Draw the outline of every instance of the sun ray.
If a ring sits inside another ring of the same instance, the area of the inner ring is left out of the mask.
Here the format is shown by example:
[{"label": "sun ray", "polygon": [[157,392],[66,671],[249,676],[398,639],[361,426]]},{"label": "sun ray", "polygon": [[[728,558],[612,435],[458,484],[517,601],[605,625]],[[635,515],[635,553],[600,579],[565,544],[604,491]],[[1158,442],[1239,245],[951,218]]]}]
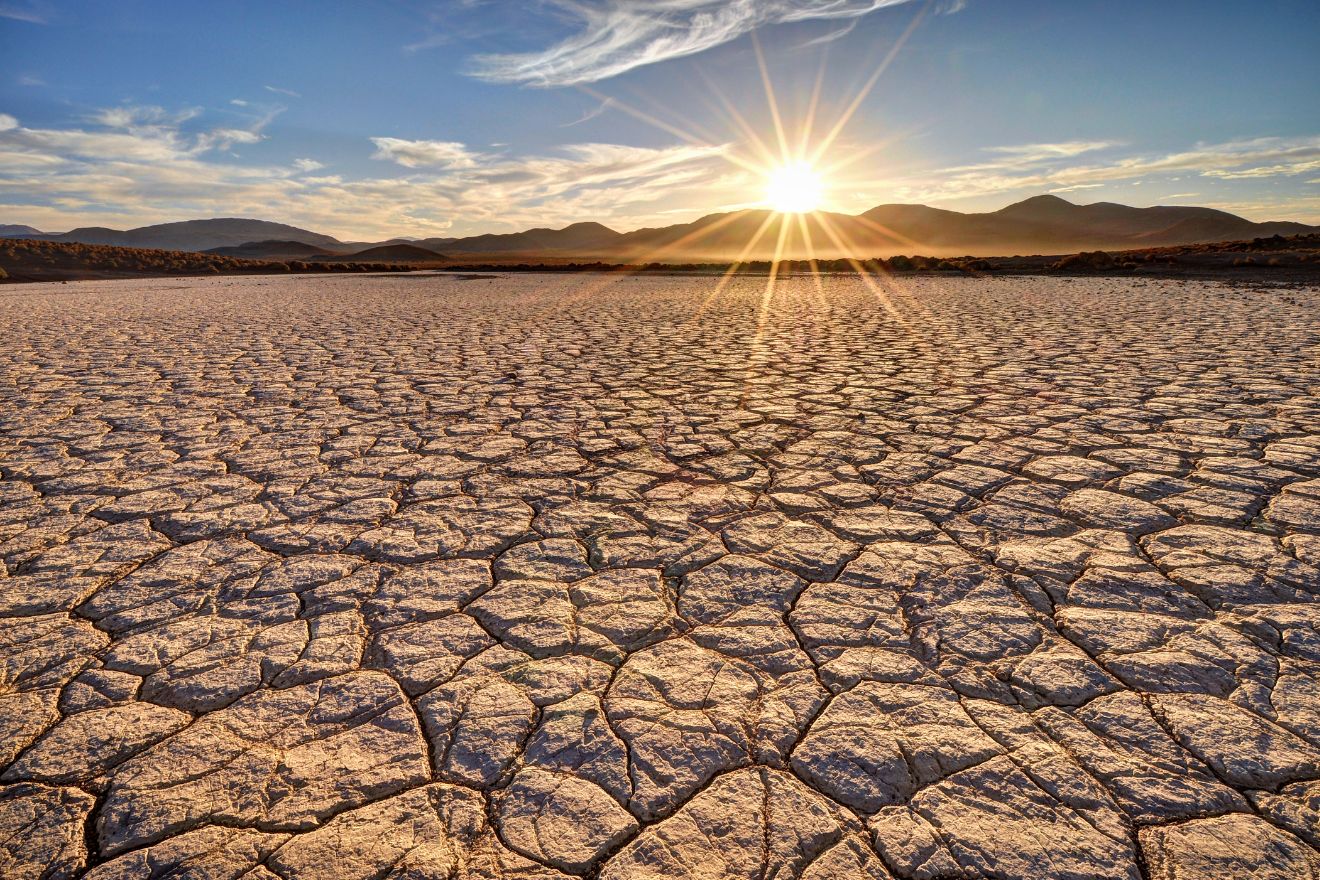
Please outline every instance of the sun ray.
[{"label": "sun ray", "polygon": [[715,299],[729,282],[740,266],[746,262],[749,255],[764,235],[775,218],[776,214],[767,214],[763,221],[740,253],[720,279],[713,290],[685,323],[689,324],[693,322],[708,309]]},{"label": "sun ray", "polygon": [[766,168],[773,167],[777,160],[774,153],[737,108],[728,98],[714,81],[709,78],[705,71],[699,68],[698,72],[721,107],[752,146],[754,152],[759,153],[765,166],[759,170],[762,174]]},{"label": "sun ray", "polygon": [[918,342],[923,338],[908,320],[898,310],[887,292],[875,282],[865,267],[856,257],[851,255],[853,251],[843,240],[827,217],[821,216],[821,227],[831,239],[847,261],[852,265],[856,273],[877,298],[884,310]]},{"label": "sun ray", "polygon": [[552,306],[554,311],[561,312],[583,300],[603,290],[617,279],[636,275],[642,271],[646,265],[689,244],[695,243],[705,236],[729,225],[746,215],[746,211],[729,213],[707,225],[691,231],[678,239],[631,257],[629,263],[599,274],[591,284],[586,284],[562,298]]},{"label": "sun ray", "polygon": [[758,310],[756,330],[748,357],[748,364],[741,404],[745,406],[751,392],[751,378],[764,361],[764,337],[774,293],[785,241],[789,226],[787,214],[770,215],[779,219],[780,223],[779,235]]},{"label": "sun ray", "polygon": [[752,31],[752,42],[757,63],[767,102],[771,115],[780,152],[780,163],[788,163],[792,158],[785,130],[770,76],[763,52],[755,31]]},{"label": "sun ray", "polygon": [[907,27],[871,75],[827,134],[816,146],[812,160],[817,160],[831,147],[848,123],[925,16],[930,6],[928,2],[923,4]]},{"label": "sun ray", "polygon": [[[817,290],[818,297],[823,301],[824,297],[824,288],[814,246],[806,219],[807,215],[798,213],[797,218],[808,260]],[[814,218],[818,212],[812,212]]]},{"label": "sun ray", "polygon": [[798,155],[806,155],[814,126],[824,81],[829,50],[828,43],[821,53],[821,60],[817,73],[808,105],[799,134]]},{"label": "sun ray", "polygon": [[631,104],[646,113],[645,106],[651,107],[656,119],[681,117],[681,122],[675,122],[670,124],[687,126],[688,132],[707,144],[721,143],[722,139],[699,124],[696,114],[692,114],[687,106],[671,106],[634,87],[622,86],[638,103]]},{"label": "sun ray", "polygon": [[[588,86],[580,84],[574,87],[599,100],[612,100],[612,106],[635,118],[681,139],[691,145],[711,149],[717,149],[725,145],[710,143],[680,128],[641,110],[616,97],[608,96]],[[721,155],[727,161],[755,174],[761,174],[763,169],[726,150]]]},{"label": "sun ray", "polygon": [[855,215],[854,219],[873,230],[889,237],[911,248],[918,249],[922,247],[920,243],[894,230],[889,227],[863,215]]},{"label": "sun ray", "polygon": [[845,153],[830,161],[825,161],[823,156],[815,161],[816,166],[824,173],[834,174],[862,161],[898,142],[904,138],[909,137],[910,133],[894,133],[887,137],[875,139],[865,145],[851,148]]},{"label": "sun ray", "polygon": [[[898,279],[876,263],[872,263],[875,279],[863,263],[854,257],[845,257],[861,279],[875,295],[881,306],[912,338],[914,344],[928,359],[937,378],[941,381],[952,381],[952,377],[940,354],[940,349],[932,341],[928,331],[937,327],[936,323],[930,320],[930,315],[917,298],[912,298],[916,308],[923,313],[924,320],[921,326],[914,324],[899,311],[888,291],[884,289],[883,281],[887,280],[901,290]],[[827,218],[821,225],[845,254],[851,252],[849,245],[840,238]]]}]

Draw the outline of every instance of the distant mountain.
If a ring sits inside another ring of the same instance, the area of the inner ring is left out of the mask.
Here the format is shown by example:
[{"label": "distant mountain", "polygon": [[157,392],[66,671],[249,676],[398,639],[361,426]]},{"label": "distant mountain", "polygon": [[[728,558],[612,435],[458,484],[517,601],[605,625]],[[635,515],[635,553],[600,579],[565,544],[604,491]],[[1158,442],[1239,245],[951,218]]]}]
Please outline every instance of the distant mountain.
[{"label": "distant mountain", "polygon": [[99,227],[80,228],[58,235],[41,235],[45,240],[188,251],[203,251],[271,240],[292,241],[313,245],[332,251],[342,249],[342,244],[335,238],[284,224],[259,220],[235,218],[217,218],[152,225],[123,231]]},{"label": "distant mountain", "polygon": [[313,257],[337,253],[318,246],[297,241],[277,240],[249,242],[240,245],[212,248],[205,251],[205,253],[245,259],[304,260]]},{"label": "distant mountain", "polygon": [[441,262],[450,258],[429,249],[410,244],[388,244],[372,247],[358,252],[320,256],[315,259],[322,261],[385,262]]},{"label": "distant mountain", "polygon": [[825,258],[922,254],[935,256],[1064,253],[1090,249],[1116,249],[1179,245],[1315,232],[1320,228],[1289,222],[1257,223],[1209,208],[1163,206],[1140,209],[1111,203],[1076,205],[1049,194],[1024,200],[993,212],[967,214],[920,205],[894,204],[878,206],[856,216],[826,213],[784,218],[761,210],[709,215],[689,224],[637,231],[623,235],[619,245],[630,260],[726,259],[740,254],[761,229],[759,243],[748,252],[746,259],[768,259],[778,250],[784,258],[800,259],[813,254]]},{"label": "distant mountain", "polygon": [[1188,244],[1235,238],[1301,234],[1314,231],[1314,227],[1299,223],[1283,222],[1256,223],[1223,211],[1201,207],[1161,206],[1138,208],[1104,202],[1078,206],[1056,196],[1044,195],[1028,199],[987,215],[979,215],[1049,227],[1057,234],[1083,235],[1101,239],[1115,237],[1132,242],[1149,240],[1152,245]]},{"label": "distant mountain", "polygon": [[0,224],[0,238],[7,237],[30,237],[44,235],[41,231],[31,226],[16,224]]},{"label": "distant mountain", "polygon": [[593,253],[616,246],[622,237],[619,233],[601,224],[593,222],[578,222],[561,229],[537,228],[517,233],[489,234],[460,238],[435,238],[420,240],[416,244],[425,247],[443,248],[447,252],[456,254],[487,253],[552,252]]},{"label": "distant mountain", "polygon": [[1257,223],[1222,211],[1198,207],[1164,206],[1137,208],[1111,203],[1076,205],[1054,195],[1039,195],[989,213],[965,213],[910,204],[883,204],[858,215],[830,213],[796,216],[753,210],[708,215],[692,222],[620,233],[596,222],[579,222],[560,229],[536,228],[521,232],[463,237],[352,243],[283,224],[243,219],[196,220],[126,230],[85,228],[58,235],[35,232],[0,234],[81,243],[203,251],[262,259],[303,259],[331,255],[356,260],[435,261],[441,253],[459,260],[477,255],[525,258],[546,257],[619,261],[723,261],[744,254],[746,260],[767,260],[777,252],[784,258],[884,257],[898,254],[939,256],[1035,254],[1062,254],[1085,250],[1143,248],[1320,232],[1320,228],[1292,222]]}]

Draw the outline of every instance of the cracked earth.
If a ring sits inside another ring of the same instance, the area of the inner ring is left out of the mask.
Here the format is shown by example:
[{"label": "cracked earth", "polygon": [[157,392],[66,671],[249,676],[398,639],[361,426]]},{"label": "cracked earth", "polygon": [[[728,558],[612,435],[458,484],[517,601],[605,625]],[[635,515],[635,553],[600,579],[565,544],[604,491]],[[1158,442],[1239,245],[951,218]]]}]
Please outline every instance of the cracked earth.
[{"label": "cracked earth", "polygon": [[482,280],[425,277],[205,280],[17,286],[0,290],[0,875],[9,878],[670,878],[1320,878],[1320,332],[1316,291],[1243,291],[1208,283],[1041,279],[911,280],[875,291],[854,278],[784,279],[767,299],[763,279],[738,279],[714,297],[715,279],[528,276]]}]

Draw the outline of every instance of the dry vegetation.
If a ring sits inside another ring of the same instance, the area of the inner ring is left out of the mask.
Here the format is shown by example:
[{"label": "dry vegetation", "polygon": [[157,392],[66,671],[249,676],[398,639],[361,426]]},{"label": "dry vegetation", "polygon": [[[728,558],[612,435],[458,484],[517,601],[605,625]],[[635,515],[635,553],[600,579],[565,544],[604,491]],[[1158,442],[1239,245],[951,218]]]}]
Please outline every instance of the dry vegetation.
[{"label": "dry vegetation", "polygon": [[[1263,277],[1293,281],[1312,281],[1320,276],[1320,235],[1310,234],[1289,237],[1277,236],[1250,240],[1108,252],[1101,251],[1064,255],[975,256],[947,257],[900,255],[857,259],[789,260],[781,261],[775,273],[781,276],[810,271],[849,275],[859,268],[878,274],[1039,275],[1133,274],[1180,277],[1209,276],[1232,278]],[[730,270],[728,262],[623,264],[600,261],[588,262],[508,255],[482,262],[453,261],[444,265],[446,269],[474,272],[612,272],[722,274]],[[771,261],[756,260],[737,266],[736,274],[765,275],[771,271]]]},{"label": "dry vegetation", "polygon": [[[584,262],[538,255],[504,255],[484,262],[442,261],[264,260],[228,257],[214,254],[12,239],[0,241],[0,281],[43,281],[171,275],[393,272],[442,269],[465,272],[598,272],[722,274],[730,270],[728,263],[667,263],[623,264],[600,261]],[[1320,277],[1320,235],[1305,235],[1110,252],[1098,251],[1066,255],[933,257],[900,255],[857,260],[781,261],[775,273],[782,275],[813,271],[849,274],[861,267],[872,273],[923,273],[1034,275],[1135,274],[1180,277],[1206,276],[1311,282]],[[751,261],[737,267],[738,274],[767,275],[773,265],[768,261]]]},{"label": "dry vegetation", "polygon": [[408,271],[412,266],[399,263],[277,261],[242,259],[203,253],[19,239],[0,240],[0,280],[35,281],[178,275],[321,273]]}]

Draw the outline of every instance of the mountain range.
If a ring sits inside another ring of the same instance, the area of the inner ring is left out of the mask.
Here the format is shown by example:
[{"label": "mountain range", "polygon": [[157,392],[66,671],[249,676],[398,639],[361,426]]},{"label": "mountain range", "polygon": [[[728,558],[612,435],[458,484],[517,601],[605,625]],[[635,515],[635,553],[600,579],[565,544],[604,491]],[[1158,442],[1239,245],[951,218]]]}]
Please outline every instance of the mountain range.
[{"label": "mountain range", "polygon": [[1174,206],[1136,208],[1112,203],[1074,204],[1054,195],[1041,195],[986,213],[963,213],[917,205],[893,204],[878,206],[858,215],[831,213],[778,215],[756,209],[708,215],[690,223],[620,233],[596,222],[578,222],[561,229],[535,228],[521,232],[452,238],[394,239],[382,242],[344,242],[330,236],[279,223],[235,218],[184,221],[123,230],[87,227],[60,234],[43,233],[29,227],[0,226],[0,237],[198,251],[264,259],[353,259],[462,260],[472,257],[544,257],[625,261],[679,261],[771,258],[776,252],[787,259],[888,256],[899,253],[937,256],[1066,253],[1082,250],[1140,248],[1320,232],[1320,227],[1284,221],[1258,223],[1211,208]]}]

